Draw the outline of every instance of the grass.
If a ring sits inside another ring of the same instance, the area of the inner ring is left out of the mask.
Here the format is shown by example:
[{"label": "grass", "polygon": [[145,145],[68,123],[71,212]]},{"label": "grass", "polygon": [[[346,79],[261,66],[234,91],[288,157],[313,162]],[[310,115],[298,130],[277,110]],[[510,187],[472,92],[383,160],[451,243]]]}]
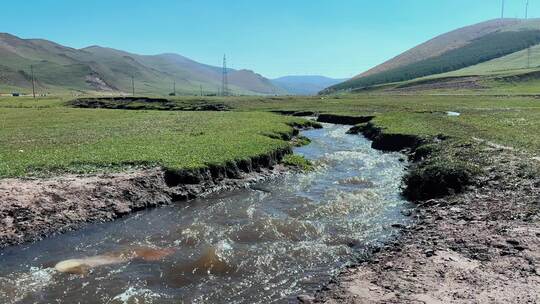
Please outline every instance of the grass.
[{"label": "grass", "polygon": [[[468,185],[478,182],[478,178],[489,165],[488,152],[479,140],[491,141],[500,145],[510,146],[531,156],[523,159],[529,169],[534,162],[531,157],[540,153],[540,101],[532,97],[514,96],[501,97],[472,95],[466,96],[421,96],[359,95],[343,95],[312,98],[277,98],[248,102],[232,100],[227,103],[238,110],[250,110],[261,109],[268,110],[307,111],[358,116],[376,116],[370,123],[376,128],[380,128],[386,135],[395,134],[410,135],[424,139],[424,144],[417,148],[413,157],[418,160],[409,169],[404,179],[404,195],[411,200],[421,200],[458,193],[466,189]],[[447,111],[460,112],[460,116],[448,116]]]},{"label": "grass", "polygon": [[305,120],[259,112],[181,112],[78,109],[63,107],[60,101],[48,99],[35,102],[11,98],[5,99],[1,98],[0,106],[0,177],[13,177],[37,175],[48,175],[64,172],[85,173],[99,171],[117,171],[132,167],[161,166],[173,169],[184,169],[204,167],[208,164],[223,164],[227,162],[264,154],[290,145],[282,135],[292,133],[291,124],[306,124]]},{"label": "grass", "polygon": [[304,171],[308,171],[313,170],[313,164],[308,160],[302,156],[301,155],[297,155],[289,154],[284,157],[283,162],[285,165],[297,168],[300,170]]},{"label": "grass", "polygon": [[[118,171],[133,166],[163,166],[169,168],[193,168],[262,154],[289,144],[283,135],[291,131],[291,124],[306,124],[302,119],[266,113],[273,110],[307,111],[348,115],[375,115],[373,123],[388,133],[412,135],[427,138],[432,138],[441,134],[458,142],[471,142],[473,137],[490,141],[535,155],[540,151],[540,104],[536,98],[512,96],[505,97],[483,96],[404,96],[338,95],[321,97],[255,97],[203,98],[206,104],[224,104],[231,108],[231,112],[178,112],[143,110],[132,110],[79,109],[66,106],[66,102],[72,98],[43,98],[36,101],[30,98],[0,97],[0,177],[6,177],[50,174],[60,172]],[[182,106],[201,103],[201,97],[178,97],[173,100]],[[446,110],[462,113],[457,117],[446,116]]]},{"label": "grass", "polygon": [[404,180],[404,196],[413,201],[422,200],[450,195],[464,191],[467,186],[475,183],[476,177],[482,174],[482,168],[487,166],[489,163],[487,159],[480,143],[466,140],[453,139],[436,142],[428,142],[419,146],[415,151],[413,157],[416,161],[409,169],[405,175]]},{"label": "grass", "polygon": [[[482,75],[502,74],[515,71],[521,71],[526,72],[532,70],[537,70],[537,68],[540,64],[540,45],[532,46],[529,52],[527,49],[513,53],[509,55],[498,58],[492,60],[451,72],[438,75],[442,77],[447,76],[459,76]],[[531,58],[527,58],[529,54]]]},{"label": "grass", "polygon": [[[275,110],[306,111],[347,115],[375,116],[373,123],[382,128],[388,133],[415,135],[423,137],[431,137],[441,134],[455,138],[464,139],[470,139],[474,137],[491,141],[535,154],[540,150],[540,131],[540,101],[534,97],[514,96],[422,96],[358,95],[338,95],[321,97],[290,97],[245,100],[233,98],[219,101],[230,106],[237,111]],[[457,117],[447,116],[446,111],[452,111],[462,113]]]}]

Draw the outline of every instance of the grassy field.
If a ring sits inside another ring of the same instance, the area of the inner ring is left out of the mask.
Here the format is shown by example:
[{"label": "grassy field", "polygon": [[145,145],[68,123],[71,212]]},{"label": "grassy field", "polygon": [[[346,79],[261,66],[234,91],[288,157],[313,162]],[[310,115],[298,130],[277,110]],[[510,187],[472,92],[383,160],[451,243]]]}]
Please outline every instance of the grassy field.
[{"label": "grassy field", "polygon": [[291,132],[291,123],[303,123],[302,119],[281,116],[269,113],[253,112],[182,112],[79,109],[63,107],[63,100],[49,99],[34,101],[30,99],[2,98],[0,102],[0,177],[11,177],[33,175],[46,175],[59,172],[72,172],[117,171],[132,166],[163,166],[169,168],[191,168],[202,167],[208,164],[221,164],[226,162],[263,154],[285,146],[289,143],[279,138],[282,134]]},{"label": "grassy field", "polygon": [[[384,129],[386,133],[406,134],[429,138],[441,134],[462,141],[470,141],[473,137],[512,147],[537,156],[540,150],[540,104],[537,99],[526,97],[445,96],[386,96],[352,95],[348,96],[303,97],[238,97],[205,99],[203,102],[225,104],[232,108],[232,112],[188,112],[144,110],[134,111],[121,110],[77,109],[65,105],[70,98],[46,98],[35,101],[29,98],[0,98],[0,177],[21,176],[59,172],[89,172],[103,170],[120,170],[130,166],[162,166],[174,168],[192,168],[260,154],[288,145],[278,136],[291,130],[290,123],[302,123],[301,119],[266,113],[274,110],[306,111],[350,115],[373,115],[375,125]],[[200,98],[175,98],[182,105],[201,102]],[[460,116],[447,116],[447,111],[460,112]]]},{"label": "grassy field", "polygon": [[[239,111],[252,111],[257,110],[270,111],[274,110],[305,111],[350,115],[375,116],[374,123],[383,128],[389,133],[415,135],[428,137],[442,134],[456,138],[467,139],[474,137],[487,140],[537,154],[540,149],[540,100],[532,97],[465,96],[397,96],[383,95],[379,96],[361,95],[344,95],[306,98],[298,97],[242,100],[238,99],[220,100]],[[458,117],[446,115],[448,111],[461,113]],[[219,98],[214,101],[219,103]]]},{"label": "grassy field", "polygon": [[[483,173],[491,167],[501,165],[494,162],[493,154],[503,145],[524,153],[519,160],[523,176],[536,176],[540,169],[539,163],[532,159],[540,154],[540,102],[536,98],[515,96],[507,97],[481,96],[429,96],[351,95],[349,96],[329,96],[314,98],[290,98],[280,100],[276,98],[256,101],[222,101],[239,110],[252,111],[257,109],[270,110],[309,111],[349,115],[375,116],[369,126],[359,126],[359,129],[373,130],[373,126],[381,129],[385,135],[398,134],[423,138],[422,143],[414,149],[413,159],[417,160],[409,169],[404,177],[404,196],[413,201],[422,200],[458,193],[480,180]],[[461,113],[458,117],[447,115],[449,111]]]}]

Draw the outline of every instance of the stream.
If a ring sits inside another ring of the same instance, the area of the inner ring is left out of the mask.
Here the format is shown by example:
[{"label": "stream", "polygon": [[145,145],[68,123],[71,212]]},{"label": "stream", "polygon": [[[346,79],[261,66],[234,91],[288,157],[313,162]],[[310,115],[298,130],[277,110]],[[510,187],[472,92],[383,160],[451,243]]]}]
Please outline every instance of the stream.
[{"label": "stream", "polygon": [[[391,225],[409,221],[401,212],[411,206],[398,195],[406,163],[399,160],[404,156],[398,153],[382,153],[371,148],[371,142],[358,135],[346,135],[347,126],[325,124],[323,129],[303,131],[302,135],[311,139],[312,143],[294,150],[314,162],[316,170],[306,173],[290,173],[276,179],[244,189],[137,213],[109,223],[90,225],[81,230],[51,237],[39,242],[0,249],[0,303],[256,303],[291,302],[300,294],[313,293],[368,246],[383,241],[397,232]],[[115,259],[100,266],[78,269],[81,273],[73,274],[58,272],[54,267],[60,261],[96,256]]]}]

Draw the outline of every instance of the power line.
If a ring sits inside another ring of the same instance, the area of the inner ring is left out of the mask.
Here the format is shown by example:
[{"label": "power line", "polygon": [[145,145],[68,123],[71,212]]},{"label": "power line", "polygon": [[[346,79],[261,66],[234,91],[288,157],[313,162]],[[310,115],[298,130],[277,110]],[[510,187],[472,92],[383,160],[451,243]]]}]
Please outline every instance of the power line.
[{"label": "power line", "polygon": [[226,59],[226,55],[224,55],[223,60],[222,82],[221,95],[223,96],[227,96],[229,95],[228,80],[228,75]]}]

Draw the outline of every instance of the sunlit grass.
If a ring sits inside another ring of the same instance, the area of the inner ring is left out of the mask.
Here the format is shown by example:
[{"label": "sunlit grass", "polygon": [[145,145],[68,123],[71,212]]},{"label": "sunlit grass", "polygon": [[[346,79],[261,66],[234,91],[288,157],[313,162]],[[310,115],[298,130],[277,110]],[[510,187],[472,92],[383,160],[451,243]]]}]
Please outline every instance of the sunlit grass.
[{"label": "sunlit grass", "polygon": [[193,168],[202,167],[208,164],[221,164],[228,161],[242,159],[267,153],[273,150],[286,147],[289,143],[281,139],[283,134],[292,132],[291,123],[302,124],[304,120],[267,113],[209,112],[178,112],[77,109],[60,107],[42,108],[0,108],[0,177],[20,176],[61,172],[72,172],[115,171],[133,166],[161,166],[169,168]]},{"label": "sunlit grass", "polygon": [[[161,166],[173,168],[193,168],[262,154],[288,145],[281,134],[291,132],[290,123],[303,121],[297,118],[281,116],[264,112],[275,110],[306,111],[352,115],[375,115],[373,123],[391,133],[432,137],[440,134],[467,141],[475,137],[536,154],[540,151],[540,101],[534,98],[522,97],[450,96],[396,96],[344,95],[340,96],[308,97],[251,97],[205,98],[205,102],[225,103],[232,108],[232,112],[185,112],[76,109],[65,105],[70,98],[49,98],[34,100],[30,98],[0,98],[0,177],[67,172],[117,171],[134,166]],[[201,102],[201,97],[178,98],[179,103]],[[457,117],[446,116],[446,110],[462,113]]]},{"label": "sunlit grass", "polygon": [[[375,115],[374,123],[378,126],[384,128],[387,133],[405,134],[432,137],[440,134],[461,139],[469,139],[473,137],[493,141],[500,144],[535,153],[540,152],[540,100],[532,97],[524,97],[512,96],[507,97],[493,96],[421,96],[361,95],[342,95],[344,96],[304,97],[288,97],[246,101],[239,99],[231,99],[224,102],[234,107],[238,110],[267,110],[312,111],[316,112],[349,115]],[[462,113],[457,117],[447,116],[446,111],[452,111]]]}]

